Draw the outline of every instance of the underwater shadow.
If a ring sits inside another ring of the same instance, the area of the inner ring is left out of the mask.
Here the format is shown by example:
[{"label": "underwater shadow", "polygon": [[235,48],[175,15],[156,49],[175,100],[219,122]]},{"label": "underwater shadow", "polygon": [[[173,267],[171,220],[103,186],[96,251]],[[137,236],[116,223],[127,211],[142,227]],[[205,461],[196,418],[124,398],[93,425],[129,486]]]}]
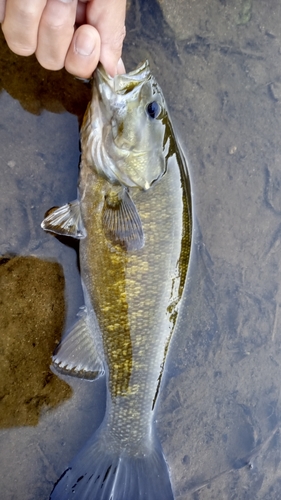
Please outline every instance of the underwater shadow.
[{"label": "underwater shadow", "polygon": [[15,99],[19,101],[23,109],[33,114],[38,115],[44,110],[56,113],[61,113],[66,111],[77,116],[80,123],[91,96],[91,89],[89,84],[76,78],[68,73],[63,69],[59,71],[50,71],[41,67],[37,61],[34,55],[27,57],[18,56],[12,52],[7,45],[1,30],[0,31],[0,91],[5,90]]}]

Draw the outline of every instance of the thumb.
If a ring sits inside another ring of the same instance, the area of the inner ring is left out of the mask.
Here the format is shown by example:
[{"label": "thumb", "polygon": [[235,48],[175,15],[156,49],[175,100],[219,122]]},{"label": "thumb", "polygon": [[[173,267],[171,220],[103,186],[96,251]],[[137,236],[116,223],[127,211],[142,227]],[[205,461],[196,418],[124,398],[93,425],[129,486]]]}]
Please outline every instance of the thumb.
[{"label": "thumb", "polygon": [[126,0],[94,0],[94,2],[90,1],[87,5],[87,22],[96,28],[99,33],[101,45],[100,48],[100,60],[106,70],[111,76],[115,76],[116,74],[125,72],[125,69],[122,60],[120,61],[124,39],[126,33],[125,26],[126,4]]}]

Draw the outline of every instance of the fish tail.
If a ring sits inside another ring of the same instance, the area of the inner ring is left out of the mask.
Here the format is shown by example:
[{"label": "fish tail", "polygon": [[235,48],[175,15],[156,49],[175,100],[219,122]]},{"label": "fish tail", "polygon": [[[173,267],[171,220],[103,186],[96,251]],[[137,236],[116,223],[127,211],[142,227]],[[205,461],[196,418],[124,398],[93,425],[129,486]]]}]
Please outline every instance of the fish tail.
[{"label": "fish tail", "polygon": [[167,464],[162,451],[160,443],[155,439],[148,452],[136,455],[130,454],[125,450],[117,451],[112,446],[107,432],[105,428],[96,433],[74,459],[55,485],[50,496],[50,500],[160,500],[174,500]]}]

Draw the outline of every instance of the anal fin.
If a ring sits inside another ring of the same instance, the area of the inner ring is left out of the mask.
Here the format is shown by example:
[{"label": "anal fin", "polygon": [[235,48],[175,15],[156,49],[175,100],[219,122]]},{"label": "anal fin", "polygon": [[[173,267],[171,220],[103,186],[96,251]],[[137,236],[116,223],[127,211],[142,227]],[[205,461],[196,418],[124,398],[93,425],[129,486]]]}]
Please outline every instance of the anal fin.
[{"label": "anal fin", "polygon": [[86,307],[82,307],[78,314],[78,321],[75,323],[73,328],[69,330],[56,349],[52,358],[53,366],[60,372],[66,375],[70,375],[91,380],[93,380],[104,374],[104,368],[97,351],[94,343],[94,339],[89,327],[87,310]]},{"label": "anal fin", "polygon": [[44,230],[52,232],[61,235],[81,239],[86,237],[86,231],[83,224],[80,208],[80,204],[78,200],[75,201],[58,208],[52,211],[45,218],[42,222],[41,226]]}]

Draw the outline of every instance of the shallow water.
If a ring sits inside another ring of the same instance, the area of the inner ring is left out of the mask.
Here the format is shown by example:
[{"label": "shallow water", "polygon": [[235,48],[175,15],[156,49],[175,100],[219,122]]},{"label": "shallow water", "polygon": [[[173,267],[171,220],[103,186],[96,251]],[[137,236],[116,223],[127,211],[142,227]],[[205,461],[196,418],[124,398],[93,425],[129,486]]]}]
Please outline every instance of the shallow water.
[{"label": "shallow water", "polygon": [[[154,73],[162,87],[181,141],[188,153],[194,196],[195,229],[191,267],[179,327],[172,341],[157,410],[158,430],[170,468],[177,500],[281,499],[280,437],[281,317],[280,239],[281,235],[281,148],[281,7],[278,1],[248,0],[210,2],[206,1],[132,0],[128,16],[124,60],[129,70],[148,57]],[[53,484],[69,461],[102,420],[105,402],[104,382],[89,383],[65,378],[73,389],[73,395],[63,382],[56,383],[48,370],[50,352],[61,335],[63,321],[69,327],[83,301],[79,280],[76,249],[66,246],[41,230],[40,223],[47,209],[75,198],[79,156],[78,124],[90,95],[86,86],[63,72],[53,73],[42,70],[33,58],[24,59],[11,54],[1,38],[0,151],[1,171],[0,194],[0,254],[26,257],[14,262],[13,274],[7,270],[10,263],[1,261],[0,281],[11,291],[4,296],[8,306],[1,310],[1,374],[1,426],[0,437],[1,499],[47,500]],[[15,330],[16,302],[22,316],[22,340]],[[64,307],[62,295],[62,269],[53,262],[63,267],[66,290]],[[35,329],[35,355],[28,337]],[[43,271],[50,278],[49,289],[40,276]],[[32,255],[38,259],[33,267],[27,258]],[[44,297],[40,288],[53,291]],[[58,311],[54,312],[54,303],[62,303]],[[11,372],[11,352],[14,362]]]}]

